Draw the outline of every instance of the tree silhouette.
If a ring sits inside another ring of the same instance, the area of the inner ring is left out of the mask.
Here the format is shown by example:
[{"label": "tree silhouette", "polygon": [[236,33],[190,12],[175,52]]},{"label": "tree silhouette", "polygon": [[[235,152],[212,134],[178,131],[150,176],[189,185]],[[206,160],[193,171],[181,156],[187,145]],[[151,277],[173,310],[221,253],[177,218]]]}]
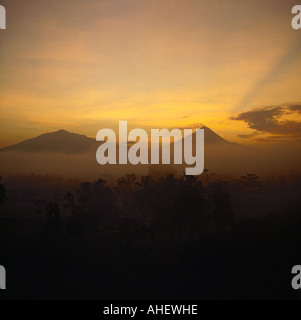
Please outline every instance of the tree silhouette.
[{"label": "tree silhouette", "polygon": [[47,218],[46,223],[46,232],[48,236],[53,236],[59,229],[61,221],[60,220],[60,210],[58,204],[55,202],[50,202],[46,205],[45,209],[46,217]]},{"label": "tree silhouette", "polygon": [[213,195],[213,203],[212,220],[215,224],[215,225],[218,229],[228,227],[231,225],[234,219],[234,214],[232,208],[231,197],[229,193],[224,191],[216,191]]},{"label": "tree silhouette", "polygon": [[137,189],[139,186],[137,183],[137,178],[135,174],[130,174],[125,176],[118,179],[117,180],[117,185],[114,189],[119,201],[118,202],[120,210],[124,213],[127,213],[132,212],[136,210],[135,201],[135,191],[136,193]]},{"label": "tree silhouette", "polygon": [[79,238],[83,238],[86,236],[87,224],[87,219],[84,208],[83,206],[76,204],[75,198],[73,194],[69,191],[65,194],[64,198],[65,202],[64,207],[70,210],[71,215],[69,221],[68,220],[67,230],[69,231],[70,235]]},{"label": "tree silhouette", "polygon": [[255,174],[247,174],[243,176],[242,175],[240,181],[244,187],[248,190],[250,196],[258,196],[261,192],[263,184],[263,182],[261,181],[259,176]]},{"label": "tree silhouette", "polygon": [[91,236],[98,236],[100,225],[108,222],[108,220],[112,218],[115,211],[115,196],[112,190],[106,185],[106,181],[102,179],[98,179],[94,184],[87,182],[81,183],[79,188],[76,192],[76,198],[71,192],[67,192],[64,198],[65,199],[65,203],[64,207],[69,209],[71,213],[71,217],[69,223],[69,230],[73,236],[84,237],[87,233],[88,229]]}]

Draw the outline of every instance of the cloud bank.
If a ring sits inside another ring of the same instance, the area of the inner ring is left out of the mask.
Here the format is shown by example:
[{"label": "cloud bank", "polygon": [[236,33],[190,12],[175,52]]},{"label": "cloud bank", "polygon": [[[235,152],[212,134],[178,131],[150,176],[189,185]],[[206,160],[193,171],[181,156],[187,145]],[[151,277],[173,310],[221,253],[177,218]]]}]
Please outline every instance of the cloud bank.
[{"label": "cloud bank", "polygon": [[300,104],[278,105],[252,109],[248,111],[240,113],[238,115],[231,117],[231,120],[242,121],[248,124],[249,128],[255,131],[251,133],[238,136],[242,138],[265,142],[274,141],[301,141],[301,102]]}]

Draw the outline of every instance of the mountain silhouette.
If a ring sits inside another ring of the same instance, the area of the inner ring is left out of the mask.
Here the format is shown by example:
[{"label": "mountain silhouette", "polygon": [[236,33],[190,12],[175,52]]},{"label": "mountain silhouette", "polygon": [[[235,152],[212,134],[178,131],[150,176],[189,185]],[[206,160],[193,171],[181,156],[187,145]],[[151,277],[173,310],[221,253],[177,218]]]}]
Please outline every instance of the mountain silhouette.
[{"label": "mountain silhouette", "polygon": [[[242,147],[242,146],[236,143],[230,142],[220,136],[212,130],[204,125],[199,128],[204,130],[204,144],[205,148],[208,147],[215,147],[215,151],[218,148],[222,148],[226,147],[230,148],[234,147],[234,148],[238,147]],[[175,145],[183,143],[183,139],[181,139],[176,141],[171,145],[171,149]],[[195,146],[194,144],[196,133],[194,133],[190,136],[192,136],[193,146],[193,150],[195,150]]]},{"label": "mountain silhouette", "polygon": [[203,126],[199,129],[204,129],[205,145],[208,144],[235,144],[233,143],[228,141],[223,138],[217,134],[212,130],[209,128],[205,126]]},{"label": "mountain silhouette", "polygon": [[[65,130],[58,130],[58,131],[46,133],[10,146],[0,149],[0,166],[2,174],[28,174],[33,172],[40,174],[61,174],[65,176],[76,177],[93,177],[105,174],[120,176],[130,173],[144,175],[148,175],[148,166],[141,165],[135,166],[127,165],[121,166],[108,165],[102,166],[98,164],[95,157],[97,149],[102,143],[94,138],[79,134],[69,132]],[[250,158],[254,163],[254,159],[249,148],[235,143],[230,142],[220,136],[206,126],[199,127],[205,130],[205,168],[213,172],[222,172],[224,173],[237,171],[244,172],[249,168]],[[174,156],[175,145],[184,141],[181,139],[170,144],[170,161],[172,169]],[[160,149],[159,167],[169,170],[169,167],[162,165],[162,153]],[[195,155],[195,140],[193,136],[193,144],[192,151]],[[183,159],[183,165],[176,169],[181,171],[186,165]],[[153,166],[150,161],[151,152],[149,143],[149,165]],[[116,154],[118,160],[119,155],[118,144]]]},{"label": "mountain silhouette", "polygon": [[87,136],[69,132],[65,130],[59,130],[54,132],[46,133],[34,138],[26,140],[17,144],[0,149],[0,152],[9,151],[15,151],[33,153],[41,152],[48,153],[54,153],[77,154],[84,153],[88,151],[97,146],[95,139],[86,137]]},{"label": "mountain silhouette", "polygon": [[[62,129],[57,131],[53,132],[46,133],[38,136],[21,142],[14,145],[2,148],[0,152],[9,151],[15,151],[33,153],[41,152],[48,153],[54,153],[77,154],[84,153],[90,150],[96,150],[100,143],[95,140],[84,135],[69,132]],[[206,126],[202,126],[200,129],[205,129],[205,145],[238,145],[228,141],[223,138]]]}]

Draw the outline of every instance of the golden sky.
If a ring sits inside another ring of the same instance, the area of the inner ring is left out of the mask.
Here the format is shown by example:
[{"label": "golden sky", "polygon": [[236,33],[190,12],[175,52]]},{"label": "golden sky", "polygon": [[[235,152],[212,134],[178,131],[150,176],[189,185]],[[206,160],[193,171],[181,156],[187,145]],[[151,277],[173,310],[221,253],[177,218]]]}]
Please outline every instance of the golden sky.
[{"label": "golden sky", "polygon": [[[1,0],[7,11],[7,30],[0,30],[0,147],[21,141],[45,132],[62,129],[95,137],[98,130],[104,127],[117,128],[118,120],[128,120],[129,127],[156,128],[197,127],[201,122],[229,140],[248,144],[256,131],[260,139],[276,134],[282,137],[292,131],[272,127],[267,131],[257,122],[261,110],[275,110],[267,115],[266,122],[276,121],[278,125],[293,126],[296,131],[300,130],[301,75],[301,30],[293,30],[291,26],[293,0],[113,0],[6,0]],[[255,109],[258,114],[250,120],[249,110]]]}]

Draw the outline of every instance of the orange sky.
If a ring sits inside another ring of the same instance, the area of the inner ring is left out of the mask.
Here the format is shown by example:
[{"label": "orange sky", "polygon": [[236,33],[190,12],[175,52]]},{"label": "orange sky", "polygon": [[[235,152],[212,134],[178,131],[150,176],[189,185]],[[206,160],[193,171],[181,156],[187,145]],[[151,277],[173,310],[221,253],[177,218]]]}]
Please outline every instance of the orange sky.
[{"label": "orange sky", "polygon": [[[254,133],[245,121],[230,120],[238,113],[263,106],[276,106],[301,102],[301,30],[293,30],[291,26],[291,10],[296,1],[284,0],[123,0],[62,0],[58,1],[34,0],[1,0],[7,11],[7,30],[0,30],[0,147],[49,131],[63,129],[95,137],[98,130],[104,127],[117,128],[119,120],[127,120],[130,127],[155,128],[195,127],[201,122],[232,142],[249,143],[248,139],[238,137]],[[301,121],[300,111],[286,116]]]}]

